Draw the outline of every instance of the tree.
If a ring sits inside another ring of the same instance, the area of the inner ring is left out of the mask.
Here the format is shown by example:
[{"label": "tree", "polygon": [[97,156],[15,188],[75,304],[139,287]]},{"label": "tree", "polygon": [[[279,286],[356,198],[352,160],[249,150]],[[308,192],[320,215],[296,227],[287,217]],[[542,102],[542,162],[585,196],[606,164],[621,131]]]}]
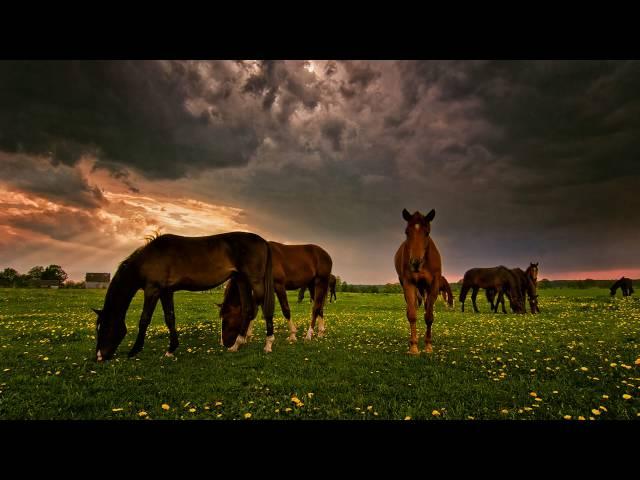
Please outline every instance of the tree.
[{"label": "tree", "polygon": [[19,277],[19,273],[15,269],[11,268],[5,268],[0,274],[0,284],[6,286],[14,286],[17,278]]},{"label": "tree", "polygon": [[44,272],[44,267],[40,266],[34,266],[28,271],[27,275],[30,279],[34,280],[38,280],[42,279],[42,275]]},{"label": "tree", "polygon": [[67,280],[68,274],[63,270],[61,266],[52,264],[47,267],[43,272],[40,278],[43,280],[56,280],[63,284]]}]

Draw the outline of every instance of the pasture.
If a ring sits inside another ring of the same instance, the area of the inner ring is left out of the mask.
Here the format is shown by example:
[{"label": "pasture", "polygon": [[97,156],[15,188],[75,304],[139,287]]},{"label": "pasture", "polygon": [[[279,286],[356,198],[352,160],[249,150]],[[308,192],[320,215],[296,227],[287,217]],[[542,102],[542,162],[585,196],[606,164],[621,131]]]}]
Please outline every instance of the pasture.
[{"label": "pasture", "polygon": [[[0,419],[215,419],[228,420],[297,419],[435,420],[452,419],[593,420],[640,419],[640,297],[610,298],[607,289],[586,290],[554,289],[539,290],[541,315],[492,314],[482,292],[477,303],[482,313],[460,312],[456,289],[455,311],[448,310],[440,298],[436,304],[433,331],[433,354],[407,355],[409,331],[402,294],[338,294],[338,302],[326,305],[327,338],[305,342],[302,338],[310,320],[310,305],[307,300],[297,304],[297,292],[288,292],[293,318],[298,326],[298,343],[287,343],[287,326],[277,304],[274,322],[276,339],[272,354],[264,354],[265,327],[260,313],[255,323],[253,342],[232,354],[219,345],[220,323],[214,302],[221,302],[221,291],[213,294],[177,292],[175,296],[176,322],[181,341],[175,359],[162,357],[169,342],[160,307],[156,310],[143,351],[133,360],[125,356],[134,341],[142,305],[142,292],[137,294],[127,315],[128,333],[112,362],[95,363],[95,316],[90,307],[101,308],[106,291],[88,290],[0,289]],[[424,349],[424,324],[421,309],[418,322],[419,348]]]}]

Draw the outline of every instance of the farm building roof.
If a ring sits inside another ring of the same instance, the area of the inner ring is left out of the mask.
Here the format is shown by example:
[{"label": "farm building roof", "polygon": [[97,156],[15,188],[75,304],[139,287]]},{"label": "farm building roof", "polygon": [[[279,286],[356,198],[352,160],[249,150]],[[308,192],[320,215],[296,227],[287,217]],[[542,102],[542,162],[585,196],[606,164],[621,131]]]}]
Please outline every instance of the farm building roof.
[{"label": "farm building roof", "polygon": [[109,282],[110,280],[110,273],[86,273],[85,281],[90,282]]}]

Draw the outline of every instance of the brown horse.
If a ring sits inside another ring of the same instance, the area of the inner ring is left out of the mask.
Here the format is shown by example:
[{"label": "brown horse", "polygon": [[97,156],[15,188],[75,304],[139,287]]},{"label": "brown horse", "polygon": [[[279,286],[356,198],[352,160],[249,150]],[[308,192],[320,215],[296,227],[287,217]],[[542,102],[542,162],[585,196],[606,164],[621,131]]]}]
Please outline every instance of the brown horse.
[{"label": "brown horse", "polygon": [[[524,313],[526,313],[525,301],[528,297],[531,313],[534,314],[539,313],[537,289],[532,277],[529,273],[529,267],[526,272],[519,268],[515,268],[510,271],[515,275],[522,302]],[[505,308],[504,297],[504,292],[505,288],[503,286],[503,290],[499,292],[492,288],[487,288],[486,293],[487,299],[491,305],[491,310],[497,312],[498,307],[501,303],[503,313],[507,313]],[[495,305],[493,304],[496,294],[498,292],[498,297]]]},{"label": "brown horse", "polygon": [[632,285],[632,280],[628,278],[623,276],[610,287],[610,292],[611,296],[615,296],[615,295],[619,287],[621,289],[623,296],[629,296],[635,292]]},{"label": "brown horse", "polygon": [[514,312],[519,313],[523,313],[524,308],[520,292],[519,282],[514,273],[504,266],[489,268],[474,268],[467,271],[464,276],[459,299],[461,303],[461,311],[464,312],[464,304],[468,291],[472,288],[472,303],[475,312],[479,312],[476,303],[477,292],[480,288],[487,289],[491,289],[495,292],[504,292],[507,296]]},{"label": "brown horse", "polygon": [[[147,329],[159,299],[164,311],[165,322],[170,332],[170,343],[166,355],[171,357],[179,345],[175,322],[173,295],[176,290],[202,291],[213,288],[233,277],[246,281],[251,287],[254,300],[261,305],[267,328],[267,343],[273,342],[273,327],[274,293],[271,250],[267,242],[258,235],[244,232],[233,232],[203,237],[186,237],[168,234],[159,236],[135,251],[121,263],[108,288],[102,310],[94,310],[97,314],[97,336],[96,357],[98,361],[110,359],[127,333],[125,316],[134,295],[141,288],[144,292],[144,303],[136,341],[129,354],[130,358],[142,350]],[[228,347],[237,346],[244,338],[248,324],[246,318],[240,317],[240,321],[224,325],[222,333],[224,345]]]},{"label": "brown horse", "polygon": [[312,337],[315,329],[316,319],[318,320],[318,337],[323,337],[325,333],[325,326],[323,308],[329,286],[332,266],[332,260],[328,253],[319,246],[310,244],[300,245],[287,245],[276,242],[270,241],[273,258],[273,276],[274,288],[284,316],[288,321],[290,333],[289,340],[295,342],[297,329],[291,318],[291,313],[286,293],[287,290],[295,290],[305,287],[309,289],[313,299],[311,323],[305,338],[309,341]]},{"label": "brown horse", "polygon": [[410,326],[410,347],[408,353],[415,355],[420,354],[417,347],[418,341],[416,326],[417,299],[421,292],[426,292],[424,318],[426,323],[425,350],[428,353],[432,352],[432,338],[433,308],[439,292],[442,267],[440,254],[434,242],[430,236],[430,223],[435,216],[435,210],[431,210],[426,216],[417,211],[413,215],[403,208],[403,217],[407,224],[405,231],[406,239],[399,247],[394,258],[395,267],[403,290],[406,304],[407,316]]},{"label": "brown horse", "polygon": [[[453,308],[453,301],[454,303],[452,291],[449,283],[445,277],[441,275],[440,279],[441,283],[439,289],[439,293],[441,294],[443,301],[448,304],[449,308]],[[418,298],[418,302],[416,306],[421,307],[424,295],[424,291],[419,291]]]}]

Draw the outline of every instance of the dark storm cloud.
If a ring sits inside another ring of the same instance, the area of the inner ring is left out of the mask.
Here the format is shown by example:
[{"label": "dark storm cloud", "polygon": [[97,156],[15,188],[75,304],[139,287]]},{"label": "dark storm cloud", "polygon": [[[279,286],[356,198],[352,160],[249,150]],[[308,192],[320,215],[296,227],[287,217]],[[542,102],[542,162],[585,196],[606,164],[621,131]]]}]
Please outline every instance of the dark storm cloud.
[{"label": "dark storm cloud", "polygon": [[[195,113],[188,110],[187,101],[203,88],[202,80],[193,70],[178,63],[166,65],[158,62],[84,61],[65,62],[55,61],[16,62],[0,61],[0,149],[7,151],[51,156],[53,160],[69,165],[75,164],[83,154],[91,153],[101,159],[135,167],[149,177],[174,178],[183,175],[191,167],[218,167],[245,165],[257,145],[256,133],[246,124],[212,122],[212,112],[205,110]],[[214,89],[208,88],[207,94],[216,99]]]},{"label": "dark storm cloud", "polygon": [[23,155],[8,155],[0,152],[0,182],[6,183],[13,188],[71,206],[87,209],[93,209],[104,205],[107,201],[98,187],[89,184],[86,178],[76,169],[63,164],[56,164],[47,159],[30,157]]}]

